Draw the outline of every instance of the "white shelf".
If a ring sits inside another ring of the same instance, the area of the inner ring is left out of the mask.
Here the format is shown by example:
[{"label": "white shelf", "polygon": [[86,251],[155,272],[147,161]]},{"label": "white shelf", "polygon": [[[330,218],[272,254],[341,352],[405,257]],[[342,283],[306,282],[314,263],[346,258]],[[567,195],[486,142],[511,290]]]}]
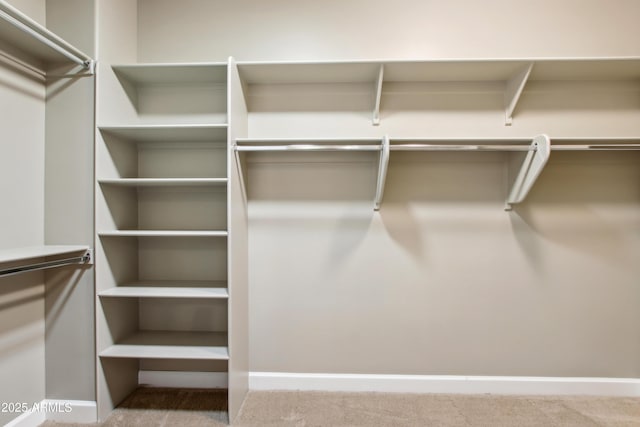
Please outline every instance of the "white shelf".
[{"label": "white shelf", "polygon": [[0,13],[12,21],[23,27],[29,28],[36,36],[27,33],[16,27],[17,26],[0,17],[0,43],[11,47],[38,62],[37,66],[44,67],[53,64],[58,64],[75,63],[71,59],[52,47],[48,45],[50,43],[61,48],[77,58],[79,60],[88,63],[92,61],[90,57],[54,33],[3,1],[0,5]]},{"label": "white shelf", "polygon": [[180,286],[176,287],[162,286],[130,286],[126,285],[108,289],[99,293],[99,296],[104,297],[137,298],[200,298],[223,299],[228,298],[228,292],[227,288],[219,287],[196,287]]},{"label": "white shelf", "polygon": [[534,64],[529,80],[637,80],[640,76],[640,58],[630,57],[627,58],[600,58],[596,59],[580,58],[542,58],[490,59],[407,61],[383,60],[328,62],[322,61],[312,62],[238,62],[238,66],[244,81],[250,84],[315,83],[363,83],[376,81],[380,65],[384,66],[384,82],[423,82],[506,81],[524,67]]},{"label": "white shelf", "polygon": [[105,237],[224,237],[228,236],[228,231],[210,230],[117,230],[113,231],[100,232],[98,236]]},{"label": "white shelf", "polygon": [[191,187],[202,186],[214,186],[227,185],[228,179],[226,178],[123,178],[119,179],[105,179],[97,181],[101,184],[108,185],[132,187],[156,187],[187,186]]},{"label": "white shelf", "polygon": [[169,64],[157,63],[151,64],[115,65],[112,67],[116,75],[127,80],[135,85],[182,84],[189,85],[203,83],[220,83],[225,84],[227,80],[227,63],[184,63],[180,64],[176,63]]},{"label": "white shelf", "polygon": [[206,332],[165,332],[145,331],[136,334],[106,349],[100,353],[100,357],[119,358],[164,359],[187,359],[210,360],[229,360],[226,333]]},{"label": "white shelf", "polygon": [[14,262],[38,258],[72,254],[84,252],[88,250],[89,246],[69,245],[45,245],[41,246],[26,247],[4,250],[0,250],[0,263]]},{"label": "white shelf", "polygon": [[99,126],[101,132],[134,142],[211,142],[222,141],[226,142],[227,134],[227,124],[210,125],[200,124],[185,124],[183,125],[146,125],[124,126]]}]

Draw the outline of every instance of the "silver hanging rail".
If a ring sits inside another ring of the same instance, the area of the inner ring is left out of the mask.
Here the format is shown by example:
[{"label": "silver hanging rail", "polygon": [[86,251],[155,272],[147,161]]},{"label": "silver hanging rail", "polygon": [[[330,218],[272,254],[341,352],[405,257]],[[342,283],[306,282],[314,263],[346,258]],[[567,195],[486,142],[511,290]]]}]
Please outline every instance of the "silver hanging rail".
[{"label": "silver hanging rail", "polygon": [[37,263],[0,270],[0,277],[4,277],[28,272],[35,271],[76,264],[90,264],[92,261],[91,251],[89,250],[81,256]]},{"label": "silver hanging rail", "polygon": [[485,145],[471,144],[467,145],[455,144],[439,144],[417,143],[413,143],[409,144],[395,144],[390,146],[391,151],[535,151],[535,147],[531,147],[530,145],[511,145],[489,144]]},{"label": "silver hanging rail", "polygon": [[236,146],[236,151],[314,151],[381,151],[381,145],[363,145],[343,144],[345,145],[337,144],[332,145],[314,144],[289,144],[287,145],[272,145],[250,146]]},{"label": "silver hanging rail", "polygon": [[94,73],[95,61],[90,57],[79,50],[67,42],[28,17],[4,1],[0,0],[0,18],[62,55],[71,61],[89,70],[92,75]]}]

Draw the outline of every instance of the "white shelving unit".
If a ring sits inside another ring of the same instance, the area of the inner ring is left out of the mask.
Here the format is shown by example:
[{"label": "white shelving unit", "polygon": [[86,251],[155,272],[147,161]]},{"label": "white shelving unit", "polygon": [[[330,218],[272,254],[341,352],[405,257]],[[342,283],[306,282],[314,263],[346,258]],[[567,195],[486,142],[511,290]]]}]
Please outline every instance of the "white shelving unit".
[{"label": "white shelving unit", "polygon": [[[106,262],[98,269],[97,298],[98,324],[99,410],[106,413],[131,391],[137,382],[138,371],[145,370],[149,360],[163,364],[165,370],[185,370],[185,365],[180,360],[201,361],[191,367],[203,375],[215,374],[229,359],[228,317],[231,294],[228,269],[229,255],[228,197],[229,175],[227,74],[228,63],[206,64],[137,64],[112,66],[113,76],[120,86],[120,100],[130,103],[134,111],[128,120],[99,125],[97,153],[97,238],[100,243],[98,256]],[[126,387],[109,387],[114,382],[130,384]]]},{"label": "white shelving unit", "polygon": [[[523,201],[544,167],[552,151],[631,151],[640,149],[637,128],[618,135],[589,130],[601,117],[588,118],[600,103],[603,111],[615,105],[622,90],[637,93],[640,76],[640,58],[564,59],[523,59],[509,60],[360,61],[352,62],[244,62],[238,64],[247,103],[251,134],[235,140],[235,152],[246,153],[250,162],[263,155],[265,159],[275,159],[273,152],[295,152],[299,154],[279,158],[285,162],[301,162],[321,155],[304,153],[335,151],[371,151],[379,153],[374,209],[380,209],[388,163],[393,161],[395,152],[503,152],[510,190],[506,198],[506,210]],[[564,105],[565,98],[585,96],[584,105]],[[629,118],[619,115],[610,120],[621,122],[620,129],[629,129]],[[474,117],[483,117],[477,123],[467,119],[475,107]],[[552,134],[550,138],[535,137],[540,130]],[[540,120],[540,109],[549,114]],[[438,121],[434,121],[434,112],[438,112]],[[582,128],[577,137],[574,129]],[[537,128],[537,134],[527,130]],[[575,114],[582,109],[585,114]]]}]

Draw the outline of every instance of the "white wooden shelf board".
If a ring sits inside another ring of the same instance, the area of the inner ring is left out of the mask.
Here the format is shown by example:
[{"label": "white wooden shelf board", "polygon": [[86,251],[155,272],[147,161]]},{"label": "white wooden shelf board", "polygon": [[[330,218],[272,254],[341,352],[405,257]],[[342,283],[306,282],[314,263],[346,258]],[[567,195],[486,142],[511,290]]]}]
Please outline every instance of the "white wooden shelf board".
[{"label": "white wooden shelf board", "polygon": [[537,60],[529,77],[530,81],[543,80],[581,80],[585,81],[594,80],[636,80],[640,79],[640,58],[604,58],[600,59],[589,59],[555,60],[549,59]]},{"label": "white wooden shelf board", "polygon": [[228,236],[228,232],[219,230],[115,230],[113,231],[108,231],[100,232],[98,236],[105,237],[224,237]]},{"label": "white wooden shelf board", "polygon": [[214,186],[227,185],[228,179],[226,178],[124,178],[120,179],[104,179],[97,181],[101,184],[118,186],[139,187],[157,187],[186,186],[194,187],[199,186]]},{"label": "white wooden shelf board", "polygon": [[224,299],[228,298],[228,290],[225,288],[186,287],[162,287],[140,286],[120,286],[101,291],[98,296],[105,297],[140,298],[197,298]]},{"label": "white wooden shelf board", "polygon": [[127,80],[135,85],[140,85],[185,84],[191,85],[201,83],[226,83],[227,77],[227,63],[174,63],[170,64],[160,63],[153,63],[151,64],[115,65],[112,67],[116,75]]},{"label": "white wooden shelf board", "polygon": [[640,57],[623,57],[621,58],[528,58],[506,59],[449,59],[418,61],[409,61],[381,60],[342,62],[238,62],[238,66],[244,81],[250,84],[307,83],[362,83],[375,81],[380,65],[384,65],[384,82],[450,82],[507,81],[520,70],[532,63],[534,64],[529,80],[636,80],[640,78]]},{"label": "white wooden shelf board", "polygon": [[125,126],[100,126],[102,132],[134,142],[193,142],[206,141],[210,142],[221,141],[226,141],[227,135],[227,124],[213,125],[195,125],[147,125]]},{"label": "white wooden shelf board", "polygon": [[12,249],[0,250],[0,263],[13,262],[45,257],[71,254],[83,252],[88,250],[89,246],[71,245],[45,245],[41,246],[25,247]]},{"label": "white wooden shelf board", "polygon": [[141,331],[102,351],[99,357],[122,358],[174,359],[225,360],[229,360],[226,333],[212,332],[173,332]]}]

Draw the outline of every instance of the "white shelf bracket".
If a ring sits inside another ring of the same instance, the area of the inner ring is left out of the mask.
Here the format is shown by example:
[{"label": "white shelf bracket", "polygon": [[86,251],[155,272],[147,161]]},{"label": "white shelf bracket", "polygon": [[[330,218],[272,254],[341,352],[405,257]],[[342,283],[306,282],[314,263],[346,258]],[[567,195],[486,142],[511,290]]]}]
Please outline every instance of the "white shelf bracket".
[{"label": "white shelf bracket", "polygon": [[510,212],[514,204],[518,204],[524,200],[538,178],[549,158],[551,149],[550,144],[550,140],[548,136],[543,134],[535,137],[531,144],[532,151],[528,151],[515,179],[506,203],[505,210]]},{"label": "white shelf bracket", "polygon": [[378,175],[377,181],[376,194],[374,204],[374,211],[379,211],[382,202],[384,191],[389,160],[390,154],[390,145],[389,138],[386,134],[382,140],[379,162]]},{"label": "white shelf bracket", "polygon": [[532,62],[516,73],[507,81],[505,91],[505,125],[509,127],[512,123],[512,117],[515,109],[535,63]]},{"label": "white shelf bracket", "polygon": [[374,102],[372,119],[372,123],[375,127],[380,124],[380,107],[384,74],[384,66],[385,65],[381,64],[379,70],[378,76],[374,88],[375,94]]}]

